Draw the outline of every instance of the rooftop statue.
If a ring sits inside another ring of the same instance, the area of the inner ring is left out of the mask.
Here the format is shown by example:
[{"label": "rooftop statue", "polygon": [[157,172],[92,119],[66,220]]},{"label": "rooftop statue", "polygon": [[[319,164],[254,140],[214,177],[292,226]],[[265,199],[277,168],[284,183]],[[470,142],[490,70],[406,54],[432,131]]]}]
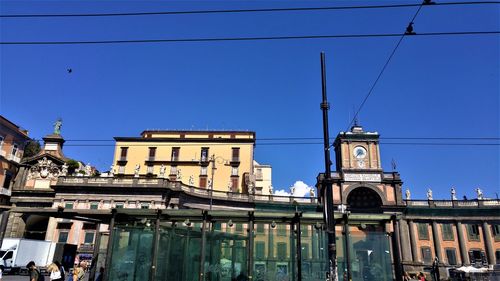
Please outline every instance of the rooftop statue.
[{"label": "rooftop statue", "polygon": [[409,189],[407,188],[405,193],[406,199],[407,200],[411,200],[411,193]]},{"label": "rooftop statue", "polygon": [[427,199],[429,200],[433,200],[433,194],[431,189],[429,188],[427,191]]},{"label": "rooftop statue", "polygon": [[451,191],[451,200],[457,200],[456,193],[456,191],[454,187],[452,187],[450,193]]},{"label": "rooftop statue", "polygon": [[479,200],[483,200],[484,198],[482,190],[480,188],[476,188],[477,198]]},{"label": "rooftop statue", "polygon": [[62,125],[62,119],[60,118],[59,117],[53,125],[54,125],[54,132],[52,132],[56,135],[60,135],[60,133]]}]

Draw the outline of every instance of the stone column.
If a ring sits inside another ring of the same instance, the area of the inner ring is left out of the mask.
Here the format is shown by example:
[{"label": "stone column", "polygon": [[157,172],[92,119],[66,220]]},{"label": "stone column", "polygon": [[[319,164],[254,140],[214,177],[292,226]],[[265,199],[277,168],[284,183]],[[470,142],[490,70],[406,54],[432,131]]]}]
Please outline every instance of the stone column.
[{"label": "stone column", "polygon": [[413,262],[415,262],[419,261],[417,251],[416,238],[414,230],[415,230],[415,225],[413,221],[411,220],[408,221],[409,226],[410,242],[411,246],[412,258]]},{"label": "stone column", "polygon": [[432,228],[433,238],[434,244],[435,254],[438,258],[440,263],[443,263],[443,260],[442,251],[440,238],[438,232],[438,226],[436,221],[433,221],[432,224]]},{"label": "stone column", "polygon": [[461,222],[459,221],[458,220],[456,224],[458,240],[459,244],[460,252],[462,264],[463,265],[467,266],[470,265],[469,259],[467,251],[465,244],[463,229],[463,226]]},{"label": "stone column", "polygon": [[400,235],[399,237],[400,229],[400,225],[399,223],[400,219],[397,215],[392,218],[393,224],[393,233],[392,238],[393,248],[392,246],[393,252],[394,266],[396,278],[396,280],[402,280],[403,270],[401,260],[401,254]]},{"label": "stone column", "polygon": [[485,247],[489,265],[495,265],[495,260],[494,251],[492,245],[492,238],[491,234],[490,227],[486,221],[483,221],[482,228],[483,228],[483,232]]},{"label": "stone column", "polygon": [[401,245],[402,259],[403,263],[411,261],[412,258],[411,255],[410,241],[409,234],[409,228],[407,223],[405,220],[401,220],[400,223],[400,229],[399,229]]},{"label": "stone column", "polygon": [[53,217],[50,217],[49,220],[46,231],[46,235],[45,240],[47,240],[57,242],[56,238],[54,237],[56,228],[57,228],[57,219]]}]

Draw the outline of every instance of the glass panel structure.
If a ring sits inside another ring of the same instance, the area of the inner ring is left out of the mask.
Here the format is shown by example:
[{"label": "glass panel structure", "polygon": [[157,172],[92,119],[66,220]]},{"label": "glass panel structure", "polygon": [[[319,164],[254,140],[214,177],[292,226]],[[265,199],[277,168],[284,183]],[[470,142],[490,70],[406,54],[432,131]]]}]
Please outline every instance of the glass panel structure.
[{"label": "glass panel structure", "polygon": [[152,226],[140,225],[133,226],[124,226],[115,228],[112,245],[111,267],[109,271],[109,280],[131,281],[148,280],[150,276],[153,237],[154,231]]},{"label": "glass panel structure", "polygon": [[385,231],[383,226],[375,225],[368,225],[364,226],[350,226],[349,230],[350,234],[349,239],[351,272],[352,272],[352,281],[377,280],[393,280],[390,243],[389,238]]},{"label": "glass panel structure", "polygon": [[[118,221],[112,231],[110,242],[110,256],[107,280],[132,281],[161,281],[168,280],[191,281],[221,281],[244,280],[267,281],[276,280],[299,281],[324,281],[328,267],[328,242],[321,215],[316,218],[302,221],[292,213],[281,219],[267,218],[262,219],[235,212],[203,216],[201,212],[197,218],[192,211],[188,220],[179,209],[180,217],[167,216],[157,219],[150,217],[134,217],[134,221]],[[348,281],[349,273],[352,281],[379,280],[394,280],[393,271],[390,237],[386,232],[384,222],[375,221],[370,224],[356,223],[346,226],[339,223],[336,228],[338,271],[339,281]],[[144,214],[152,214],[151,210],[145,210]],[[118,212],[129,212],[126,208]],[[159,222],[157,227],[154,222]]]}]

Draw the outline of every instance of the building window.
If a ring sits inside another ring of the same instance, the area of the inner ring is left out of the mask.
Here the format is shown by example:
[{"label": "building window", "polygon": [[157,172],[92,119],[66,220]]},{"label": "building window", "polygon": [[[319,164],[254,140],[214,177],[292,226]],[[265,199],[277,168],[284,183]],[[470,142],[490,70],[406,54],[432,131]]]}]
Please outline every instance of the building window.
[{"label": "building window", "polygon": [[483,265],[487,265],[487,263],[486,256],[484,252],[480,250],[471,250],[470,249],[469,254],[470,263],[473,265],[479,266]]},{"label": "building window", "polygon": [[220,222],[217,222],[213,223],[213,230],[217,231],[221,231],[222,227],[221,223]]},{"label": "building window", "polygon": [[145,203],[143,204],[141,204],[141,209],[149,209],[150,205],[149,207],[149,204]]},{"label": "building window", "polygon": [[237,191],[238,189],[238,178],[236,177],[232,177],[231,180],[231,185],[232,191]]},{"label": "building window", "polygon": [[18,148],[18,144],[13,144],[12,151],[12,156],[16,157],[18,150],[19,146]]},{"label": "building window", "polygon": [[309,227],[306,225],[301,225],[301,236],[304,237],[308,237],[309,235]]},{"label": "building window", "polygon": [[172,148],[171,161],[179,161],[180,149],[179,147],[174,147]]},{"label": "building window", "polygon": [[451,224],[442,224],[442,234],[443,240],[448,241],[453,241],[454,239],[453,229]]},{"label": "building window", "polygon": [[207,166],[202,166],[200,169],[200,175],[206,176],[207,174]]},{"label": "building window", "polygon": [[200,157],[201,162],[205,162],[209,160],[208,159],[209,148],[205,147],[201,148],[201,159]]},{"label": "building window", "polygon": [[85,232],[84,243],[87,244],[92,244],[94,243],[94,239],[95,233],[93,232]]},{"label": "building window", "polygon": [[446,251],[446,255],[447,259],[449,265],[457,265],[456,252],[456,250],[452,248],[451,248],[444,250]]},{"label": "building window", "polygon": [[202,188],[206,188],[207,186],[207,180],[206,176],[200,176],[199,181],[199,186]]},{"label": "building window", "polygon": [[147,174],[152,175],[154,172],[154,166],[152,165],[148,165],[147,168]]},{"label": "building window", "polygon": [[149,150],[148,161],[153,161],[155,160],[156,150],[158,148],[154,147],[149,147]]},{"label": "building window", "polygon": [[231,176],[238,176],[238,167],[231,167]]},{"label": "building window", "polygon": [[92,202],[90,205],[90,209],[94,209],[94,210],[98,209],[98,207],[99,203],[97,202]]},{"label": "building window", "polygon": [[239,223],[237,225],[236,223],[235,231],[238,232],[242,232],[243,230],[243,224]]},{"label": "building window", "polygon": [[475,224],[468,224],[467,227],[467,231],[469,240],[472,241],[478,241],[480,240],[479,233],[479,225]]},{"label": "building window", "polygon": [[277,258],[280,259],[286,259],[287,255],[287,243],[282,242],[278,242],[277,245]]},{"label": "building window", "polygon": [[304,243],[301,245],[302,247],[301,251],[302,259],[309,259],[309,244],[305,243]]},{"label": "building window", "polygon": [[496,264],[500,264],[500,250],[496,250],[495,254],[496,256]]},{"label": "building window", "polygon": [[123,165],[119,165],[118,168],[118,173],[120,174],[124,174],[125,172],[125,166]]},{"label": "building window", "polygon": [[259,260],[261,260],[265,259],[265,242],[261,241],[256,241],[255,244],[255,258]]},{"label": "building window", "polygon": [[421,247],[422,261],[423,259],[424,263],[428,263],[432,262],[432,258],[431,251],[430,247]]},{"label": "building window", "polygon": [[65,209],[73,209],[73,203],[65,203]]},{"label": "building window", "polygon": [[124,208],[124,204],[122,203],[117,203],[115,206],[116,209],[123,209]]},{"label": "building window", "polygon": [[280,236],[286,236],[286,225],[282,224],[279,224],[277,227],[277,235]]},{"label": "building window", "polygon": [[177,166],[171,166],[170,173],[170,175],[175,175],[176,177],[177,173]]},{"label": "building window", "polygon": [[240,152],[240,148],[232,148],[232,160],[230,161],[235,162],[239,162],[240,160],[239,161]]},{"label": "building window", "polygon": [[3,146],[4,140],[4,137],[2,136],[0,136],[0,150]]},{"label": "building window", "polygon": [[495,241],[500,241],[500,225],[496,224],[491,225],[492,231]]},{"label": "building window", "polygon": [[6,171],[3,184],[3,188],[8,189],[10,188],[10,186],[12,178],[12,174],[10,172]]},{"label": "building window", "polygon": [[121,147],[120,160],[121,161],[126,161],[127,157],[128,147]]},{"label": "building window", "polygon": [[257,233],[263,233],[265,232],[264,225],[265,224],[260,223],[258,224],[257,225]]},{"label": "building window", "polygon": [[429,240],[429,238],[428,225],[425,223],[417,223],[418,233],[419,239],[422,240]]},{"label": "building window", "polygon": [[67,231],[60,231],[59,233],[58,242],[62,243],[66,243],[68,239],[69,232]]}]

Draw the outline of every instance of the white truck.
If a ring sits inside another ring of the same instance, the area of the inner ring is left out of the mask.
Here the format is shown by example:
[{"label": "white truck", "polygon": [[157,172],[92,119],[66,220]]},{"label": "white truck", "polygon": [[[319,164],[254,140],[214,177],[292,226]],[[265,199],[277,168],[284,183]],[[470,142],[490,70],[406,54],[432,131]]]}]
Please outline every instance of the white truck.
[{"label": "white truck", "polygon": [[50,241],[24,239],[20,238],[5,238],[2,242],[0,253],[0,262],[5,268],[5,273],[26,273],[26,266],[29,261],[34,261],[36,265],[40,268],[42,272],[45,271],[46,266],[55,261],[59,261],[67,269],[72,266],[75,258],[77,245],[62,243],[58,243]]}]

